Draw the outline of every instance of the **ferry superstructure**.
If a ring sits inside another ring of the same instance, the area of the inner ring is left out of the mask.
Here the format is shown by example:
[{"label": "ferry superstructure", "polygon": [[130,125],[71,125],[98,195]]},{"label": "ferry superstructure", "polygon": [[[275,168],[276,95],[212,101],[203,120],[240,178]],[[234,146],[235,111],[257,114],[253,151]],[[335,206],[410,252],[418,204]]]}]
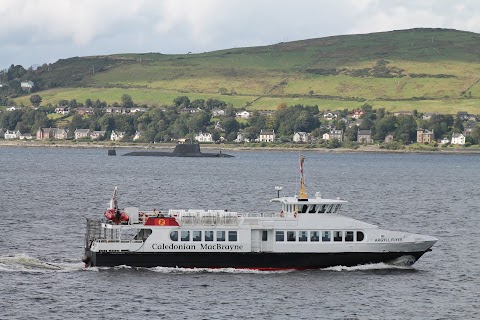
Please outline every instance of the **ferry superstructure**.
[{"label": "ferry superstructure", "polygon": [[116,187],[104,220],[87,220],[87,230],[85,238],[85,254],[82,259],[86,266],[103,266],[110,267],[124,265],[135,267],[225,268],[240,268],[264,270],[303,269],[325,268],[335,266],[353,266],[372,263],[401,261],[402,264],[411,265],[416,261],[438,241],[435,237],[400,231],[392,231],[338,214],[347,201],[336,199],[323,199],[318,192],[312,199],[307,197],[303,172],[304,156],[300,161],[301,181],[299,196],[274,198],[270,201],[281,205],[279,210],[272,213],[242,213],[223,210],[192,210],[142,211],[135,207],[129,207],[120,212],[118,208],[118,197]]}]

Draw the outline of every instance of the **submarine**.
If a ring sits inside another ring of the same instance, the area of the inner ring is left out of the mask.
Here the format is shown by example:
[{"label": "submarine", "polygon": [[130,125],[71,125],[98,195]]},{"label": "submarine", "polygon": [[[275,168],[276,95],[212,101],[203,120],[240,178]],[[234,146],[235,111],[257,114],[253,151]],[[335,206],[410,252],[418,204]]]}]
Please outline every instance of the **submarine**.
[{"label": "submarine", "polygon": [[220,152],[218,153],[201,153],[199,144],[177,144],[173,152],[151,151],[135,151],[124,154],[123,156],[142,156],[175,157],[208,157],[225,158],[234,157],[234,156]]}]

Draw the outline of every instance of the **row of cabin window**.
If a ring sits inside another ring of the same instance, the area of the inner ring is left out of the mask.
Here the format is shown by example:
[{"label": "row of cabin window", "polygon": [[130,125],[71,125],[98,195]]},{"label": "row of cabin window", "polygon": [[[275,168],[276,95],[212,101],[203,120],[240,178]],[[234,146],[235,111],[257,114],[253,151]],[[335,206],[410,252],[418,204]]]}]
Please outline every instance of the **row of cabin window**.
[{"label": "row of cabin window", "polygon": [[[198,230],[192,231],[184,230],[180,231],[180,238],[179,237],[179,231],[173,230],[170,234],[170,239],[173,241],[177,241],[180,239],[180,241],[202,241],[202,232],[203,234],[203,241],[214,241],[214,234],[215,236],[215,240],[219,242],[223,242],[227,240],[227,231],[196,231]],[[237,241],[238,237],[237,235],[237,231],[228,231],[228,241]]]},{"label": "row of cabin window", "polygon": [[[342,204],[322,204],[324,205],[311,204],[309,205],[305,204],[303,205],[297,205],[298,207],[298,212],[301,213],[335,213],[340,209],[341,205]],[[293,212],[294,205],[287,205],[287,211],[292,212]]]},{"label": "row of cabin window", "polygon": [[[339,242],[346,241],[344,242],[363,241],[364,239],[364,233],[360,231],[356,231],[356,237],[354,240],[355,232],[353,231],[321,231],[321,242],[329,242],[333,240],[335,242]],[[320,242],[320,231],[298,231],[298,241],[305,242],[309,240],[312,242]],[[286,231],[286,241],[292,242],[297,241],[297,231]],[[278,242],[285,241],[285,231],[276,231],[276,241]]]}]

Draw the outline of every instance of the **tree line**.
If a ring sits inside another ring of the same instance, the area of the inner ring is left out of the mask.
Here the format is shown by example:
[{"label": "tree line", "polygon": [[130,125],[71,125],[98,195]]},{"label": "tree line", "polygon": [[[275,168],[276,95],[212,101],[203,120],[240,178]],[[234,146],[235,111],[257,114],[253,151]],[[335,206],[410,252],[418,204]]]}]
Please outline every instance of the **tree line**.
[{"label": "tree line", "polygon": [[[357,139],[357,130],[371,130],[373,140],[383,141],[387,135],[392,134],[395,142],[403,146],[416,141],[416,131],[419,127],[433,131],[436,139],[451,137],[452,132],[464,132],[464,121],[451,115],[434,115],[428,120],[423,120],[420,113],[415,111],[410,115],[395,116],[382,108],[376,110],[368,104],[362,105],[360,109],[364,112],[359,125],[352,125],[353,119],[348,119],[349,109],[339,111],[338,118],[330,121],[323,119],[318,106],[298,105],[288,106],[283,103],[278,105],[272,115],[267,115],[257,111],[252,112],[246,121],[238,121],[235,114],[237,110],[223,101],[212,99],[199,99],[191,101],[187,96],[180,96],[174,99],[171,105],[146,108],[145,112],[117,114],[106,113],[105,108],[110,105],[103,101],[87,99],[84,103],[78,103],[75,99],[59,101],[57,105],[40,106],[42,99],[36,93],[29,98],[35,107],[0,113],[0,127],[4,129],[19,130],[23,133],[35,133],[39,127],[55,127],[57,122],[63,120],[69,130],[87,128],[93,131],[122,131],[126,133],[126,140],[132,139],[136,131],[142,132],[143,142],[163,142],[185,137],[191,138],[199,132],[210,132],[214,140],[219,140],[221,136],[228,142],[236,139],[238,133],[242,132],[247,139],[255,140],[262,129],[274,129],[280,142],[291,142],[294,132],[306,132],[316,139],[320,145],[331,147],[343,146],[338,141],[325,142],[321,140],[323,134],[333,129],[344,130],[344,146],[351,147]],[[49,118],[47,114],[54,113],[57,106],[69,107],[71,113],[55,120]],[[127,108],[137,107],[131,96],[126,94],[121,97],[121,102],[111,105]],[[477,126],[467,138],[468,144],[478,144],[480,140],[480,133]],[[93,115],[81,116],[75,110],[84,106],[93,108]],[[216,109],[224,110],[225,116],[214,117],[212,111]]]}]

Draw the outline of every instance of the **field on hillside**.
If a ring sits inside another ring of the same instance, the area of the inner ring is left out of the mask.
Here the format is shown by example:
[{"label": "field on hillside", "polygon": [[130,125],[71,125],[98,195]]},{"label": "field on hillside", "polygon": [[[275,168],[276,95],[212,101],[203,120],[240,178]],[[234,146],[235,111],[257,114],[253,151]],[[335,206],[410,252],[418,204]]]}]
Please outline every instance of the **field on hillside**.
[{"label": "field on hillside", "polygon": [[[320,110],[340,110],[347,109],[352,110],[358,108],[365,103],[371,104],[375,108],[385,108],[388,112],[401,111],[416,110],[420,112],[438,112],[448,114],[453,114],[459,111],[465,111],[476,114],[480,114],[480,99],[473,99],[461,98],[457,99],[406,101],[396,101],[366,100],[365,102],[351,101],[346,101],[331,99],[321,99],[306,96],[299,98],[265,97],[261,98],[251,106],[247,106],[247,110],[274,110],[281,103],[286,103],[289,105],[301,104],[302,105],[318,106]],[[78,102],[84,103],[87,98],[94,100],[99,99],[109,103],[120,102],[122,94],[130,94],[135,103],[157,106],[170,105],[174,99],[180,95],[184,95],[188,96],[190,100],[211,98],[221,100],[231,104],[238,108],[244,107],[248,101],[252,101],[254,96],[235,96],[212,94],[164,92],[158,90],[129,88],[131,89],[111,88],[72,88],[70,89],[54,89],[46,91],[40,93],[43,100],[42,104],[50,103],[55,104],[64,99],[68,100],[72,97],[76,98]],[[18,102],[30,106],[29,95],[18,99]]]},{"label": "field on hillside", "polygon": [[[172,103],[174,98],[185,95],[191,100],[212,98],[225,101],[240,109],[255,100],[247,109],[273,110],[279,103],[317,105],[323,110],[359,108],[365,101],[376,108],[383,107],[389,111],[410,110],[416,109],[421,112],[455,113],[461,111],[480,114],[480,35],[469,32],[441,29],[412,29],[387,32],[357,35],[348,35],[281,43],[268,46],[245,48],[236,48],[197,54],[167,55],[158,53],[138,54],[119,54],[108,56],[63,59],[53,65],[41,74],[45,81],[62,87],[40,91],[44,103],[56,104],[61,99],[84,101],[88,98],[97,99],[111,103],[120,101],[123,94],[130,94],[136,103],[159,106]],[[20,97],[15,100],[29,105],[28,97]]]}]

